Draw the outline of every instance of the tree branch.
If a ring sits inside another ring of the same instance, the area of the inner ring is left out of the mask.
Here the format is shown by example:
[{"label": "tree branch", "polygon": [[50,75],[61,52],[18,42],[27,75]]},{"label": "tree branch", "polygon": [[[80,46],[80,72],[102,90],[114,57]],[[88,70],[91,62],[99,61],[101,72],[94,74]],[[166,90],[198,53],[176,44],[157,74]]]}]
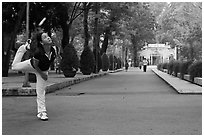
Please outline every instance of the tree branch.
[{"label": "tree branch", "polygon": [[[82,11],[76,15],[76,13],[79,8],[81,4],[81,2],[77,3],[75,3],[75,5],[71,15],[70,22],[69,24],[71,24],[77,17],[83,13],[83,11]],[[78,4],[78,5],[77,6],[77,4]]]},{"label": "tree branch", "polygon": [[75,13],[76,5],[79,3],[76,2],[72,11],[70,20],[72,20],[73,17]]}]

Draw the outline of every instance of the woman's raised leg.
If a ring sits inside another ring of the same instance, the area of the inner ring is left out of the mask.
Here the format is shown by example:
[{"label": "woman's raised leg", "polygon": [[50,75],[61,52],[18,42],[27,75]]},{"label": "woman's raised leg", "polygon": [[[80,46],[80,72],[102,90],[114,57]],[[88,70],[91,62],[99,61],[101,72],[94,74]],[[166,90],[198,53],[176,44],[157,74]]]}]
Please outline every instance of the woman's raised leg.
[{"label": "woman's raised leg", "polygon": [[12,70],[21,71],[27,71],[25,70],[31,71],[28,69],[33,69],[29,67],[31,67],[30,63],[30,59],[28,60],[26,60],[21,62],[23,56],[27,50],[26,51],[26,46],[28,46],[28,43],[25,44],[20,46],[18,50],[17,51],[12,64]]}]

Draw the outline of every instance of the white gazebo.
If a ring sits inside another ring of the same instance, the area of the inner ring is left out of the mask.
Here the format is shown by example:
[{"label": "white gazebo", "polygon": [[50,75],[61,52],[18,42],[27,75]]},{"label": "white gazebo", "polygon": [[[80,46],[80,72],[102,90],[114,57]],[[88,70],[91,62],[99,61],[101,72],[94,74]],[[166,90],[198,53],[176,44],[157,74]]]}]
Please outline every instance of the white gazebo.
[{"label": "white gazebo", "polygon": [[169,61],[171,58],[175,58],[175,49],[173,49],[169,46],[171,45],[165,44],[148,44],[139,52],[140,58],[141,61],[144,58],[146,58],[148,61],[150,65],[156,65],[160,63],[169,62]]}]

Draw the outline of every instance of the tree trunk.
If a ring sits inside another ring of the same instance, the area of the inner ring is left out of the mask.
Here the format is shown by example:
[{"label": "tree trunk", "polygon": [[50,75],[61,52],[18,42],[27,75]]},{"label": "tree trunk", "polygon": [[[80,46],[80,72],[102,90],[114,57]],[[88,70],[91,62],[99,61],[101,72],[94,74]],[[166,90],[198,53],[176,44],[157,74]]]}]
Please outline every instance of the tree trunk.
[{"label": "tree trunk", "polygon": [[87,47],[88,47],[89,40],[88,27],[88,20],[87,22],[88,18],[89,7],[86,6],[86,4],[85,2],[83,6],[84,8],[84,18],[83,22],[84,28],[84,33],[85,39],[84,48]]},{"label": "tree trunk", "polygon": [[137,47],[134,47],[133,62],[134,60],[134,67],[137,67],[138,65],[137,53],[138,53]]},{"label": "tree trunk", "polygon": [[95,10],[94,8],[95,12],[95,16],[94,27],[94,35],[93,44],[93,48],[98,50],[99,51],[100,50],[99,43],[99,39],[100,37],[98,33],[98,3],[96,3],[98,2],[94,3]]},{"label": "tree trunk", "polygon": [[69,44],[69,38],[70,38],[69,34],[70,26],[72,25],[68,25],[66,22],[65,20],[65,22],[61,24],[62,30],[63,30],[63,34],[62,43],[61,41],[63,50],[66,46],[67,45]]},{"label": "tree trunk", "polygon": [[125,64],[127,60],[128,49],[129,48],[125,47]]},{"label": "tree trunk", "polygon": [[60,9],[57,9],[61,12],[57,13],[61,16],[59,16],[60,18],[60,23],[62,24],[60,24],[63,31],[63,36],[61,44],[63,50],[69,43],[70,35],[69,36],[69,31],[71,27],[71,23],[73,22],[68,23],[70,24],[67,23],[68,19],[68,17],[69,17],[67,12],[68,10],[69,9],[65,6],[60,5],[58,8]]},{"label": "tree trunk", "polygon": [[137,55],[138,53],[138,45],[139,47],[138,43],[139,39],[135,36],[133,35],[131,35],[131,39],[133,48],[133,55],[134,67],[136,67],[138,63]]},{"label": "tree trunk", "polygon": [[101,56],[104,52],[105,54],[108,46],[109,35],[110,31],[110,27],[107,27],[105,33],[103,44],[102,43]]},{"label": "tree trunk", "polygon": [[73,45],[74,39],[76,36],[72,36],[70,42],[71,45]]},{"label": "tree trunk", "polygon": [[19,7],[22,7],[18,13],[18,18],[15,25],[14,29],[10,36],[10,39],[8,44],[8,48],[6,49],[4,48],[6,43],[3,42],[3,46],[2,46],[3,48],[2,53],[3,51],[2,58],[2,66],[5,66],[3,67],[2,68],[2,76],[4,77],[8,77],[9,64],[10,60],[10,51],[15,44],[15,39],[18,31],[22,23],[22,19],[23,19],[26,7],[26,3],[21,3],[20,2]]},{"label": "tree trunk", "polygon": [[94,36],[93,43],[93,47],[94,51],[93,49],[95,60],[95,64],[96,62],[95,67],[94,69],[96,70],[93,72],[97,73],[98,72],[99,64],[98,55],[101,55],[97,53],[101,52],[100,51],[99,42],[100,37],[98,33],[98,9],[99,11],[98,7],[98,3],[96,3],[98,2],[94,3],[95,16],[94,25]]},{"label": "tree trunk", "polygon": [[101,55],[104,53],[106,53],[108,46],[109,37],[110,37],[112,30],[111,30],[114,26],[113,27],[113,22],[115,22],[115,20],[116,20],[114,16],[112,16],[112,18],[110,20],[109,25],[105,30],[105,34],[103,44],[102,43]]},{"label": "tree trunk", "polygon": [[[188,48],[189,52],[189,58],[190,60],[194,60],[195,59],[195,55],[194,51],[195,53],[193,45],[193,41],[191,41],[193,40],[189,41],[189,50]],[[179,56],[181,56],[180,54]],[[180,50],[180,49],[179,48],[179,50]],[[181,55],[181,52],[180,53]]]}]

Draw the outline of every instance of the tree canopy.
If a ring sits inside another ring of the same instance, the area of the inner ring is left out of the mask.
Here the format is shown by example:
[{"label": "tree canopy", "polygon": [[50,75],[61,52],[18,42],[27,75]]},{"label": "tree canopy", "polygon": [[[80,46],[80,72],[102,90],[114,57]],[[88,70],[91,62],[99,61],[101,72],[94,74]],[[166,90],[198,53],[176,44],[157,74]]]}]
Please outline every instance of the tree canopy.
[{"label": "tree canopy", "polygon": [[[160,28],[158,31],[158,41],[163,43],[165,42],[169,42],[173,47],[176,46],[181,46],[181,48],[186,49],[182,51],[185,52],[190,52],[187,47],[193,46],[193,42],[197,42],[197,46],[193,49],[198,48],[197,50],[200,49],[202,34],[202,3],[196,2],[173,2],[171,3],[165,7],[163,11],[157,19],[157,20],[159,24]],[[195,58],[190,55],[185,57],[189,58]]]},{"label": "tree canopy", "polygon": [[[162,43],[169,42],[172,46],[172,47],[180,45],[188,58],[195,58],[191,49],[195,52],[200,50],[202,42],[202,2],[173,2],[169,3],[163,2],[96,2],[98,3],[90,2],[29,2],[30,6],[29,24],[30,32],[34,31],[39,22],[46,16],[46,20],[42,27],[50,33],[52,29],[61,35],[57,35],[63,50],[69,43],[73,43],[76,49],[80,50],[79,54],[81,53],[84,42],[92,49],[99,48],[101,55],[104,53],[109,52],[110,48],[120,47],[123,51],[125,47],[130,51],[136,64],[137,60],[137,53],[144,45],[144,43]],[[3,42],[3,53],[9,53],[11,49],[14,49],[15,41],[17,35],[25,31],[26,17],[26,2],[2,2],[2,20]],[[4,63],[8,64],[8,59],[9,54],[3,54]],[[9,43],[5,42],[6,38]],[[85,20],[83,16],[87,16]],[[183,49],[188,49],[187,52]],[[8,38],[13,38],[9,40]]]}]

